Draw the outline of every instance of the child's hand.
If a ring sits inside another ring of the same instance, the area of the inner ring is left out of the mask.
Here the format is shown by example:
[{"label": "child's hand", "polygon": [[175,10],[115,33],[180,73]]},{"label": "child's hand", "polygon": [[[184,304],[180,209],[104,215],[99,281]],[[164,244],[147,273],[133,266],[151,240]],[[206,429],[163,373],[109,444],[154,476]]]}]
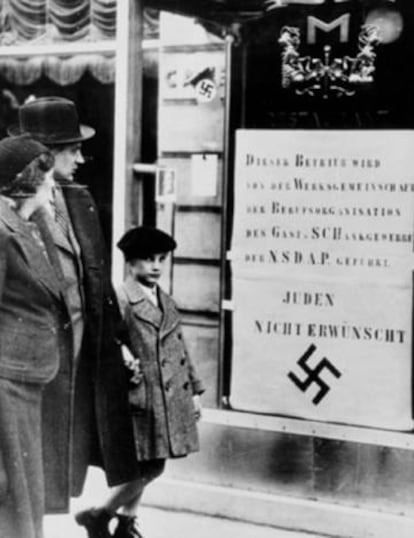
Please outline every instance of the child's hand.
[{"label": "child's hand", "polygon": [[134,357],[129,349],[126,345],[122,345],[121,348],[122,355],[124,363],[127,367],[128,367],[133,364],[135,357]]},{"label": "child's hand", "polygon": [[193,400],[195,417],[197,421],[200,420],[200,419],[202,415],[202,408],[201,399],[199,395],[193,395]]},{"label": "child's hand", "polygon": [[141,370],[140,361],[138,357],[134,357],[129,350],[124,344],[121,348],[122,352],[123,360],[125,366],[132,374],[130,380],[133,384],[138,384],[141,382],[143,375]]}]

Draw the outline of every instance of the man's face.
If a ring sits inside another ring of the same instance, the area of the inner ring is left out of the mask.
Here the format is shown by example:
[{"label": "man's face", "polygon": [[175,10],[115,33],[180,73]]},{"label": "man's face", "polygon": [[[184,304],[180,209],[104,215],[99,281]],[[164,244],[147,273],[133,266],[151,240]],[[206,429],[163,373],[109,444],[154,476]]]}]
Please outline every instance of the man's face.
[{"label": "man's face", "polygon": [[76,172],[79,165],[85,162],[81,149],[81,142],[62,146],[62,148],[54,148],[52,151],[55,157],[54,170],[54,174],[57,179],[73,180]]}]

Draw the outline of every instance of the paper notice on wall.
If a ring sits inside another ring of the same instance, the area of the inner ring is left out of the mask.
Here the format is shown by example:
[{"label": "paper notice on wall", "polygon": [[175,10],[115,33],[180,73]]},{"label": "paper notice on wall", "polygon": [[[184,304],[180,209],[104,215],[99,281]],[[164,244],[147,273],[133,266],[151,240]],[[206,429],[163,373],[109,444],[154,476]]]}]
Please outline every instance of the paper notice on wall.
[{"label": "paper notice on wall", "polygon": [[176,201],[177,196],[176,173],[175,169],[171,168],[167,168],[159,167],[156,174],[156,183],[155,196],[156,202],[161,203],[172,203]]},{"label": "paper notice on wall", "polygon": [[217,154],[193,154],[191,158],[191,193],[193,196],[212,197],[217,196],[217,185],[218,163],[218,158]]},{"label": "paper notice on wall", "polygon": [[234,225],[232,248],[233,350],[231,404],[237,409],[389,429],[405,430],[412,428],[412,302],[414,175],[411,159],[414,137],[413,132],[289,131],[239,131],[237,137]]}]

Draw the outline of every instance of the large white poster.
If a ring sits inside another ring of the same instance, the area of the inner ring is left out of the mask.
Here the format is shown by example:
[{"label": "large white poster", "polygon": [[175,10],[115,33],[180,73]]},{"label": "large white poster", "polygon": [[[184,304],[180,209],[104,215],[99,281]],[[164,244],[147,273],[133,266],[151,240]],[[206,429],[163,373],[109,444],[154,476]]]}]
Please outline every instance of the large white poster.
[{"label": "large white poster", "polygon": [[233,349],[231,405],[238,409],[374,427],[406,430],[412,428],[412,294],[414,183],[414,133],[410,131],[268,131],[242,130],[237,133],[234,224],[232,248],[233,304]]}]

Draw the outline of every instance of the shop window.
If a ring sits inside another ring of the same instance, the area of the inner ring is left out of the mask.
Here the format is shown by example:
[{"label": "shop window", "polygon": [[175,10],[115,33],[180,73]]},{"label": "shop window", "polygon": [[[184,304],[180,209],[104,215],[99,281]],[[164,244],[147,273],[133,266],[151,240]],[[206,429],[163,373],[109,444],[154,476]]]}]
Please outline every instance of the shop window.
[{"label": "shop window", "polygon": [[223,141],[224,107],[224,75],[225,57],[223,40],[209,33],[192,19],[163,13],[161,17],[160,32],[161,43],[159,77],[158,136],[158,185],[155,189],[156,213],[156,225],[174,234],[178,243],[171,266],[164,284],[174,296],[180,308],[184,323],[184,331],[190,352],[207,387],[203,400],[206,406],[215,407],[220,397],[218,389],[220,346],[220,299],[221,265]]},{"label": "shop window", "polygon": [[[411,272],[408,257],[411,234],[412,201],[403,194],[411,190],[409,158],[414,118],[412,60],[412,12],[401,2],[393,6],[383,42],[374,42],[372,79],[357,65],[366,44],[363,23],[378,7],[346,2],[328,2],[305,8],[291,8],[244,25],[233,36],[230,132],[228,161],[223,165],[225,47],[222,39],[202,32],[202,27],[190,20],[187,32],[176,31],[182,20],[169,14],[163,37],[161,24],[160,89],[158,113],[158,167],[175,178],[174,200],[156,197],[156,223],[176,235],[179,245],[165,283],[181,305],[190,346],[198,366],[208,379],[207,405],[250,412],[408,431],[412,427]],[[320,65],[319,89],[285,85],[281,31],[287,25],[297,25],[304,40],[298,53],[308,66]],[[361,183],[364,192],[340,192],[340,184]],[[378,393],[390,382],[381,412],[368,402],[382,401]],[[295,303],[296,309],[288,320],[284,304]],[[276,269],[273,276],[264,269],[269,260]],[[318,180],[329,187],[318,193]],[[382,236],[372,249],[371,237]],[[321,309],[325,309],[327,320],[319,320]],[[383,198],[386,190],[400,195]],[[326,274],[316,266],[330,266]],[[395,244],[386,245],[385,235]]]},{"label": "shop window", "polygon": [[[387,429],[412,430],[412,268],[411,261],[413,200],[410,155],[414,142],[413,75],[407,67],[412,61],[412,12],[401,2],[389,12],[387,31],[398,20],[392,39],[375,43],[371,76],[364,79],[360,72],[356,86],[349,67],[361,50],[361,26],[371,12],[360,4],[340,3],[310,10],[286,10],[284,15],[252,24],[246,31],[241,70],[245,89],[242,111],[235,120],[234,181],[228,191],[234,195],[233,227],[231,244],[232,352],[229,405],[236,410]],[[301,46],[286,50],[280,37],[287,26],[293,35],[295,26],[302,38]],[[298,74],[286,84],[287,67],[297,66]],[[343,38],[341,24],[345,19],[348,42]],[[291,54],[295,61],[287,62],[285,54]]]}]

